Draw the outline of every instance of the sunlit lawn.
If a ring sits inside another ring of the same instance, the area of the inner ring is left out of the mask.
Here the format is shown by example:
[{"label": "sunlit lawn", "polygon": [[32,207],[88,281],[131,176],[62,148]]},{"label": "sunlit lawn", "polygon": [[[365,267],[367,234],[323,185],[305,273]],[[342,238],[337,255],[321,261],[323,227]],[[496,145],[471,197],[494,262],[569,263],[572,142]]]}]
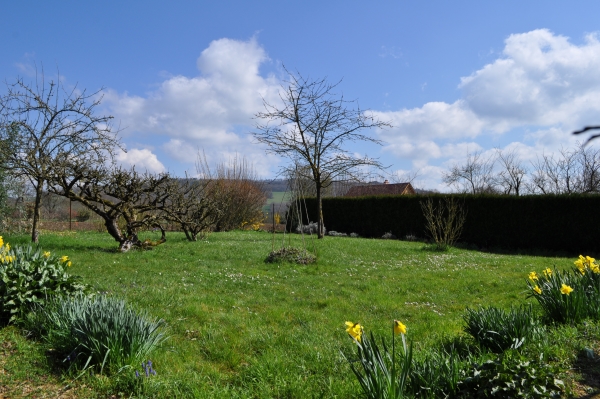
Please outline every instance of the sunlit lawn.
[{"label": "sunlit lawn", "polygon": [[[300,236],[239,231],[213,234],[205,241],[187,242],[182,234],[169,233],[167,242],[151,251],[134,251],[124,254],[115,252],[117,245],[106,233],[47,233],[40,237],[42,248],[70,257],[74,263],[70,272],[82,276],[99,291],[125,298],[133,305],[167,321],[171,338],[152,358],[157,372],[155,397],[336,397],[355,397],[359,388],[339,350],[353,345],[344,329],[344,321],[360,322],[369,331],[387,334],[393,319],[398,319],[407,325],[417,351],[443,337],[461,333],[463,312],[466,306],[491,305],[506,307],[526,301],[526,278],[529,271],[555,266],[568,268],[574,259],[498,254],[456,249],[441,253],[424,249],[424,243],[384,240],[328,237],[318,240]],[[282,241],[318,253],[318,261],[315,265],[265,264],[264,259],[272,249],[281,247]],[[13,245],[27,242],[27,236],[5,237]]]}]

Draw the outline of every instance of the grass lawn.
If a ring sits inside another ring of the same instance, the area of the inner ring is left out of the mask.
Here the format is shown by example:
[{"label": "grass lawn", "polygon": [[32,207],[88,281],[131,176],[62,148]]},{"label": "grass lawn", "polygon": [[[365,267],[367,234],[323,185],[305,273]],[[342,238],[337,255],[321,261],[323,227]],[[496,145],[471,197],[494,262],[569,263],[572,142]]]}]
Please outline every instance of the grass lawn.
[{"label": "grass lawn", "polygon": [[[302,236],[276,234],[274,241],[270,233],[238,231],[212,234],[204,241],[189,243],[182,234],[168,233],[167,242],[149,251],[115,252],[117,245],[107,234],[91,232],[41,234],[40,242],[44,249],[72,259],[71,273],[81,276],[98,290],[127,300],[133,305],[167,321],[170,338],[151,358],[158,375],[145,381],[148,397],[265,398],[311,397],[338,398],[356,397],[360,388],[339,350],[353,346],[344,329],[344,321],[361,322],[367,331],[388,335],[392,320],[397,319],[407,325],[409,338],[414,340],[416,356],[419,350],[445,337],[461,334],[463,313],[466,306],[491,305],[507,307],[525,302],[527,273],[548,267],[571,268],[574,258],[495,254],[454,248],[444,253],[425,250],[423,243],[371,239],[327,237],[321,240],[305,238],[307,249],[319,255],[315,265],[267,264],[263,261],[272,249],[281,247],[283,240],[302,247]],[[0,349],[0,399],[3,390],[16,396],[23,377],[22,365],[6,366],[14,363],[14,352]],[[0,336],[14,346],[33,345],[33,366],[26,370],[32,375],[48,375],[50,368],[40,346],[14,336],[14,326],[0,330]],[[85,377],[75,384],[91,386],[91,390],[82,390],[77,397],[101,396],[117,387],[99,377]],[[28,236],[3,236],[11,245],[28,243]],[[58,384],[59,377],[52,375],[54,383]]]}]

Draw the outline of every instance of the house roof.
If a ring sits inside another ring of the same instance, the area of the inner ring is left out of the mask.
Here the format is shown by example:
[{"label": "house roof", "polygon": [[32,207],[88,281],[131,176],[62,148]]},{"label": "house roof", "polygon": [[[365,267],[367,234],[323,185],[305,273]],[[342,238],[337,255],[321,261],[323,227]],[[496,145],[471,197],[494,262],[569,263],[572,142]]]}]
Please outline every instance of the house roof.
[{"label": "house roof", "polygon": [[348,197],[368,196],[383,195],[401,195],[414,194],[416,193],[414,189],[410,183],[399,183],[395,184],[377,184],[351,187],[345,196]]}]

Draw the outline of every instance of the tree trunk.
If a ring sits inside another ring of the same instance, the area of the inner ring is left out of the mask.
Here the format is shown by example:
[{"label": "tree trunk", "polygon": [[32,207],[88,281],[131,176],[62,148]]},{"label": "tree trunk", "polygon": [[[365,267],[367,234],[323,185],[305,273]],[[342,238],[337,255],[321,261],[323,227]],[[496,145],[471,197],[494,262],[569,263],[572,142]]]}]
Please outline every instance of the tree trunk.
[{"label": "tree trunk", "polygon": [[115,240],[121,244],[125,239],[122,234],[118,226],[118,219],[111,218],[106,215],[100,215],[104,218],[105,222],[105,226],[107,229],[107,231]]},{"label": "tree trunk", "polygon": [[317,183],[316,186],[317,207],[318,221],[318,239],[322,239],[324,236],[324,225],[322,207],[321,185]]},{"label": "tree trunk", "polygon": [[38,244],[38,237],[39,233],[38,230],[38,226],[40,219],[40,213],[41,201],[43,190],[43,185],[44,181],[42,179],[38,179],[37,182],[33,213],[32,232],[32,242]]}]

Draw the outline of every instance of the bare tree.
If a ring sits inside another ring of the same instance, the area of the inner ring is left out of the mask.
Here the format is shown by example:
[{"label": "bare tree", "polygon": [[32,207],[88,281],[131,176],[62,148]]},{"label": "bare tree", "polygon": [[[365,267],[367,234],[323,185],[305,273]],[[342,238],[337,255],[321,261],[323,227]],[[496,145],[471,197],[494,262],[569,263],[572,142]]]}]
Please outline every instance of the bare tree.
[{"label": "bare tree", "polygon": [[498,148],[496,151],[497,155],[497,159],[500,165],[501,169],[496,178],[496,183],[501,186],[505,194],[513,194],[518,196],[522,193],[524,186],[525,178],[527,174],[527,171],[518,157],[515,151],[504,152]]},{"label": "bare tree", "polygon": [[172,193],[167,200],[166,206],[163,211],[167,221],[178,223],[189,241],[197,241],[198,237],[205,238],[215,226],[222,213],[218,208],[217,204],[208,195],[208,188],[211,183],[210,180],[191,179],[186,177],[185,179],[171,179],[168,190]]},{"label": "bare tree", "polygon": [[55,168],[60,168],[59,163],[75,159],[85,159],[91,163],[103,163],[112,156],[112,152],[118,145],[117,138],[111,127],[111,116],[95,116],[96,107],[101,103],[100,91],[89,94],[76,88],[70,90],[66,89],[59,76],[54,80],[46,81],[43,72],[36,77],[34,84],[26,83],[22,78],[18,78],[12,83],[6,83],[6,94],[0,98],[0,134],[4,134],[4,138],[10,138],[10,151],[3,152],[7,169],[13,174],[27,177],[35,189],[35,196],[32,229],[32,242],[38,242],[38,228],[42,194],[46,183]]},{"label": "bare tree", "polygon": [[308,172],[305,177],[310,178],[315,184],[319,228],[318,237],[323,238],[322,190],[343,175],[351,178],[361,167],[368,166],[383,168],[382,164],[376,159],[367,157],[360,158],[355,156],[343,146],[347,143],[359,141],[381,144],[378,140],[361,133],[366,129],[389,127],[389,123],[380,121],[362,110],[355,101],[348,101],[341,95],[336,94],[335,90],[340,83],[330,84],[324,79],[313,80],[305,78],[298,73],[290,73],[290,79],[280,93],[281,105],[274,105],[264,101],[265,111],[257,114],[257,120],[266,121],[257,123],[254,135],[257,141],[267,145],[270,152],[289,158],[292,162],[288,169],[296,169],[297,164],[306,167]]},{"label": "bare tree", "polygon": [[453,186],[462,192],[469,192],[473,194],[485,193],[490,192],[494,192],[494,179],[493,170],[495,161],[492,157],[484,158],[481,151],[467,154],[467,158],[465,163],[460,165],[458,164],[453,165],[448,172],[443,175],[443,182],[449,186]]},{"label": "bare tree", "polygon": [[[79,163],[72,162],[65,168],[59,171],[54,169],[55,173],[49,180],[49,188],[53,193],[64,196],[83,205],[101,217],[109,234],[119,243],[119,249],[124,253],[134,246],[143,246],[144,243],[139,240],[138,233],[142,228],[157,227],[163,232],[160,242],[165,242],[165,232],[161,224],[164,219],[162,212],[167,206],[167,201],[172,194],[169,174],[161,174],[139,173],[133,169],[125,169],[100,166],[90,168],[85,162]],[[124,220],[125,228],[121,230],[119,223],[120,218]]]},{"label": "bare tree", "polygon": [[575,149],[561,149],[557,155],[543,155],[533,163],[533,172],[531,182],[531,191],[546,194],[562,194],[585,193],[593,193],[600,192],[600,150],[579,143]]}]

